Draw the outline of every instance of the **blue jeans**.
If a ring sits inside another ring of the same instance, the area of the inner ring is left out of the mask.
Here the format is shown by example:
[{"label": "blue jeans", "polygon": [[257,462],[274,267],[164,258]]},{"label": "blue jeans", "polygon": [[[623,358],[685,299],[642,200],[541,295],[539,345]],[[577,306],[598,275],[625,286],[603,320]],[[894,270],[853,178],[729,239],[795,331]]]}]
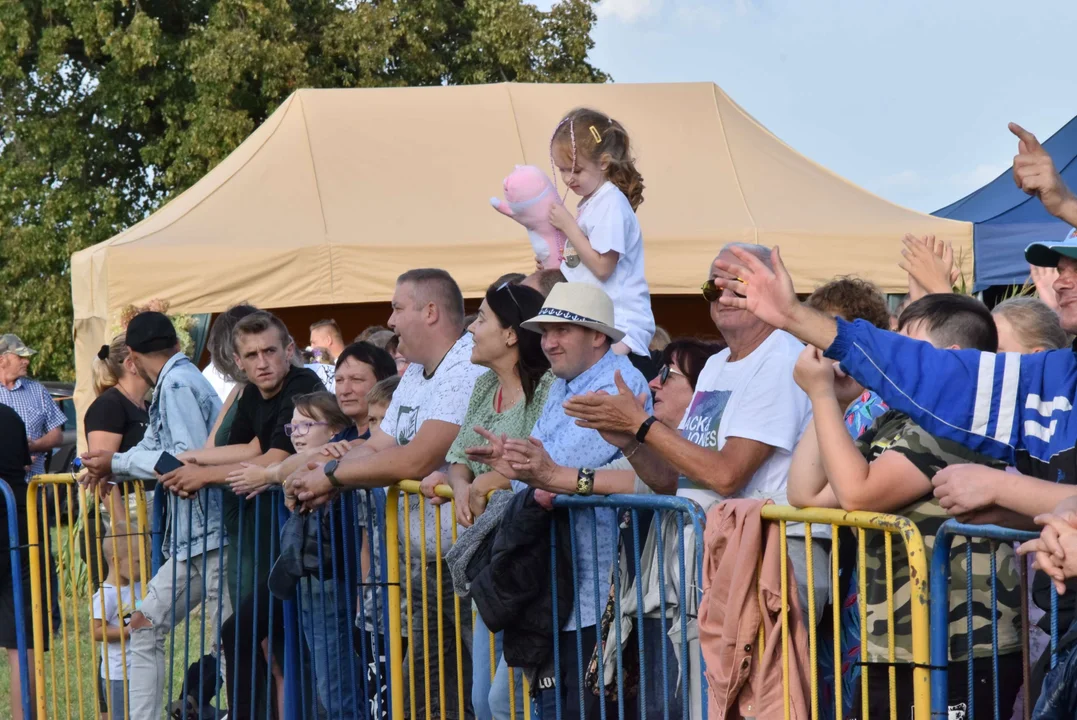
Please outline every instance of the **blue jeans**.
[{"label": "blue jeans", "polygon": [[350,616],[345,591],[330,578],[324,582],[316,578],[301,578],[299,587],[302,630],[309,652],[318,700],[331,717],[351,717],[360,713],[360,702],[355,695],[361,686],[359,678],[361,660],[355,656],[352,638],[354,618]]},{"label": "blue jeans", "polygon": [[[476,720],[509,720],[513,717],[510,711],[509,670],[502,656],[502,633],[494,634],[496,673],[491,683],[491,674],[490,633],[480,615],[476,614],[473,636],[473,672],[472,699]],[[522,672],[515,671],[514,686],[516,698],[515,709],[515,718],[519,720],[524,717],[523,704],[523,689]]]}]

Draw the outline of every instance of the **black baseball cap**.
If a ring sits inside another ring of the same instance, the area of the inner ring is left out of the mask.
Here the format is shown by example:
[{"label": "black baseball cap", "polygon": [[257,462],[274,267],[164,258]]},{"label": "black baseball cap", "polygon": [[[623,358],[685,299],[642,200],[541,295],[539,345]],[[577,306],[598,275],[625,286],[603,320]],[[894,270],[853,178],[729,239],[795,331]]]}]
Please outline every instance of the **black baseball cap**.
[{"label": "black baseball cap", "polygon": [[174,348],[179,341],[174,327],[170,319],[164,313],[148,311],[136,315],[129,323],[126,330],[126,345],[133,351],[141,353],[147,353]]}]

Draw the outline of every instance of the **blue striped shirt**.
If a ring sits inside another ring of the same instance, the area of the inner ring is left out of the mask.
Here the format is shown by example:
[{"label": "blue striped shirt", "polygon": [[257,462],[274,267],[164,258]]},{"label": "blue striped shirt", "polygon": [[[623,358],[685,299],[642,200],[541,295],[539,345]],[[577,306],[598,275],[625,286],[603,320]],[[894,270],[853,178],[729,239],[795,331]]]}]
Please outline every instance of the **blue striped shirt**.
[{"label": "blue striped shirt", "polygon": [[[47,389],[40,383],[24,378],[19,378],[12,389],[0,384],[0,403],[12,408],[19,415],[26,427],[27,439],[31,442],[36,441],[57,427],[62,427],[66,421],[66,416],[53,399]],[[45,453],[36,453],[32,457],[30,476],[45,473]]]}]

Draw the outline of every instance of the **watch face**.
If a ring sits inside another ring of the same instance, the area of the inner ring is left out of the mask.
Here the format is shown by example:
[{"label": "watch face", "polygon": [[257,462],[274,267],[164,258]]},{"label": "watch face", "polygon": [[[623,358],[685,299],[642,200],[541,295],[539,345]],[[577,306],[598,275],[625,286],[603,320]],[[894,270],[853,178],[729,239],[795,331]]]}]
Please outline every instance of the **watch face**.
[{"label": "watch face", "polygon": [[334,459],[324,465],[323,470],[324,474],[329,475],[333,474],[337,468],[338,464],[338,460]]}]

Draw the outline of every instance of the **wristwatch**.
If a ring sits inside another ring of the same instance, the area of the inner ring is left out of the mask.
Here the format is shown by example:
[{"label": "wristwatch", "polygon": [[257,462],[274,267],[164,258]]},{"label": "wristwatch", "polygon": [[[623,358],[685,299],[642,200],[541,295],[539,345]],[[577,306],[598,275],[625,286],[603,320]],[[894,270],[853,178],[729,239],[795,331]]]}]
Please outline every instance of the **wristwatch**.
[{"label": "wristwatch", "polygon": [[651,426],[657,421],[656,417],[652,415],[643,422],[637,431],[635,435],[636,440],[640,443],[644,443]]},{"label": "wristwatch", "polygon": [[580,468],[578,471],[576,493],[578,495],[585,496],[589,496],[593,493],[595,478],[595,470],[588,468]]},{"label": "wristwatch", "polygon": [[339,463],[337,459],[332,459],[324,465],[323,470],[324,473],[334,487],[341,487],[341,483],[334,474],[337,468]]}]

